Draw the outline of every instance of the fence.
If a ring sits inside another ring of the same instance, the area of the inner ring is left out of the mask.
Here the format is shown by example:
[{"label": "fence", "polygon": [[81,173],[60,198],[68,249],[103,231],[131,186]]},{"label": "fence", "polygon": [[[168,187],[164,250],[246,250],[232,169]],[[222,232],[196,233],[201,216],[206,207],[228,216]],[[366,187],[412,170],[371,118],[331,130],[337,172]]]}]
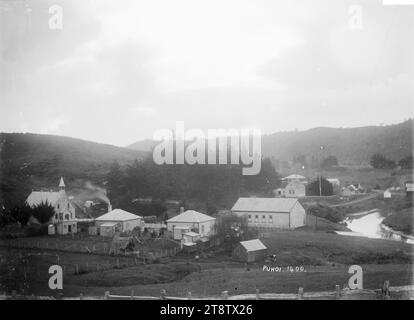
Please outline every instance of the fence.
[{"label": "fence", "polygon": [[340,285],[336,285],[335,290],[331,291],[317,292],[304,292],[304,288],[299,288],[297,294],[289,293],[260,293],[258,289],[252,294],[246,294],[229,296],[228,291],[223,291],[220,296],[197,297],[193,296],[189,291],[186,297],[179,297],[167,296],[167,292],[163,289],[158,297],[152,296],[134,296],[134,289],[129,296],[115,295],[111,295],[109,291],[105,292],[104,296],[85,296],[81,293],[78,297],[64,297],[60,295],[56,297],[34,296],[19,296],[14,292],[9,296],[0,294],[0,300],[9,299],[20,300],[18,299],[49,300],[59,299],[66,300],[235,300],[239,301],[248,300],[314,300],[321,299],[336,300],[359,299],[363,300],[367,299],[390,300],[401,298],[401,293],[408,294],[409,299],[414,299],[414,285],[391,287],[389,281],[385,281],[382,289],[373,289],[369,290],[365,289],[358,290],[340,289]]}]

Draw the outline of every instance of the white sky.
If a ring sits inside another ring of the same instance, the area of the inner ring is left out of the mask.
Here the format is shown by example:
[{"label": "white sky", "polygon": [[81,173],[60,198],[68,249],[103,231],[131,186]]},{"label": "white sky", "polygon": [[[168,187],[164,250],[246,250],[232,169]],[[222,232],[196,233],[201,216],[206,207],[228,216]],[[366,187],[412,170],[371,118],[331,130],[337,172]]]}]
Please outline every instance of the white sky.
[{"label": "white sky", "polygon": [[[63,135],[124,146],[141,139],[150,138],[158,128],[174,128],[176,121],[184,120],[187,128],[214,129],[256,127],[264,133],[297,129],[302,130],[318,126],[345,127],[398,123],[414,115],[414,6],[382,6],[381,0],[348,1],[344,0],[268,0],[201,1],[197,0],[119,0],[82,0],[38,1],[0,1],[0,132],[31,132]],[[63,8],[63,30],[50,30],[48,8],[57,3]],[[352,6],[356,4],[361,7],[362,29],[350,28],[355,16]]]}]

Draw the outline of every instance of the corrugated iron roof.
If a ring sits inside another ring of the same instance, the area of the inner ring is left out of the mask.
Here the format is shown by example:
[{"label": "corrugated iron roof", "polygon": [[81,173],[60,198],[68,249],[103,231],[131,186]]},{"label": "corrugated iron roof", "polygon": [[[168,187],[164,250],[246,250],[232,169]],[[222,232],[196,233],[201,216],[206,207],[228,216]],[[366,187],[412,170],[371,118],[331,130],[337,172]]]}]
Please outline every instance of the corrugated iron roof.
[{"label": "corrugated iron roof", "polygon": [[295,179],[302,180],[307,178],[301,175],[295,174],[291,174],[293,175],[290,175],[286,177],[281,179],[282,180]]},{"label": "corrugated iron roof", "polygon": [[262,212],[290,212],[294,206],[299,200],[292,198],[239,198],[230,211],[239,211]]},{"label": "corrugated iron roof", "polygon": [[49,192],[37,191],[33,191],[29,196],[26,201],[29,206],[36,206],[42,203],[42,202],[47,203],[48,203],[53,206],[55,206],[56,202],[60,199],[61,193],[59,192]]},{"label": "corrugated iron roof", "polygon": [[169,222],[174,222],[193,223],[205,222],[208,221],[215,220],[215,218],[199,212],[192,210],[188,210],[166,221]]},{"label": "corrugated iron roof", "polygon": [[138,219],[142,218],[141,216],[125,211],[121,209],[115,209],[97,218],[96,221],[125,221]]},{"label": "corrugated iron roof", "polygon": [[252,239],[254,240],[245,241],[241,241],[240,243],[248,252],[253,251],[264,250],[268,248],[258,239]]}]

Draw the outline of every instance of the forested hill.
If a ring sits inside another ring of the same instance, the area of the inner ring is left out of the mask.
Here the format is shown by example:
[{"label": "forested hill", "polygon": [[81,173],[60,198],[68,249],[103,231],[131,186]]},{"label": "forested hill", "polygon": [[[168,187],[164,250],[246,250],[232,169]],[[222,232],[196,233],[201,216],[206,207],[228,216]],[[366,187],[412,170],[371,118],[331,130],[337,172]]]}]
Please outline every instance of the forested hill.
[{"label": "forested hill", "polygon": [[102,180],[103,176],[107,173],[112,163],[116,160],[121,164],[131,163],[136,159],[142,159],[146,153],[124,148],[65,137],[49,135],[12,133],[0,133],[0,200],[18,198],[28,194],[33,189],[48,188],[57,185],[60,176],[64,176],[69,185],[77,179],[96,181]]},{"label": "forested hill", "polygon": [[[369,165],[371,156],[376,153],[381,153],[389,158],[397,161],[411,154],[413,147],[413,128],[414,120],[409,120],[399,124],[384,126],[371,126],[352,128],[335,128],[321,127],[303,131],[278,132],[273,134],[264,135],[262,139],[262,152],[264,156],[275,160],[292,162],[296,158],[304,156],[310,165],[313,157],[314,162],[319,162],[319,159],[332,155],[336,156],[340,165],[360,165],[364,166]],[[149,140],[141,140],[128,147],[135,150],[150,151],[156,144],[156,142]],[[324,150],[321,152],[320,146],[324,146]]]},{"label": "forested hill", "polygon": [[336,156],[340,165],[369,165],[370,159],[373,154],[378,153],[383,154],[389,158],[397,161],[411,154],[413,149],[413,119],[399,124],[386,126],[374,126],[354,128],[324,128],[322,127],[300,132],[295,132],[277,133],[263,136],[262,152],[265,156],[280,160],[285,160],[290,161],[296,157],[305,156],[308,160],[313,158],[318,159],[331,155]]}]

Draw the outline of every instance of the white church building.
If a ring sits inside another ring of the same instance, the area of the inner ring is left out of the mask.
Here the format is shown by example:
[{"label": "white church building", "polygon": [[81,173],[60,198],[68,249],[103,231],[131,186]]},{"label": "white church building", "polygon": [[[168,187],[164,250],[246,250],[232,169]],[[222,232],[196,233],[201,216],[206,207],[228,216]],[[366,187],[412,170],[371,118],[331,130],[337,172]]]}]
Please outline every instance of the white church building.
[{"label": "white church building", "polygon": [[49,233],[55,233],[63,235],[73,233],[77,233],[77,222],[75,214],[75,208],[66,193],[65,188],[65,184],[62,176],[59,185],[59,191],[32,191],[32,192],[27,199],[26,202],[29,206],[34,207],[42,203],[48,203],[54,208],[55,214],[51,219],[49,223],[49,231],[51,226],[53,227],[53,231]]}]

